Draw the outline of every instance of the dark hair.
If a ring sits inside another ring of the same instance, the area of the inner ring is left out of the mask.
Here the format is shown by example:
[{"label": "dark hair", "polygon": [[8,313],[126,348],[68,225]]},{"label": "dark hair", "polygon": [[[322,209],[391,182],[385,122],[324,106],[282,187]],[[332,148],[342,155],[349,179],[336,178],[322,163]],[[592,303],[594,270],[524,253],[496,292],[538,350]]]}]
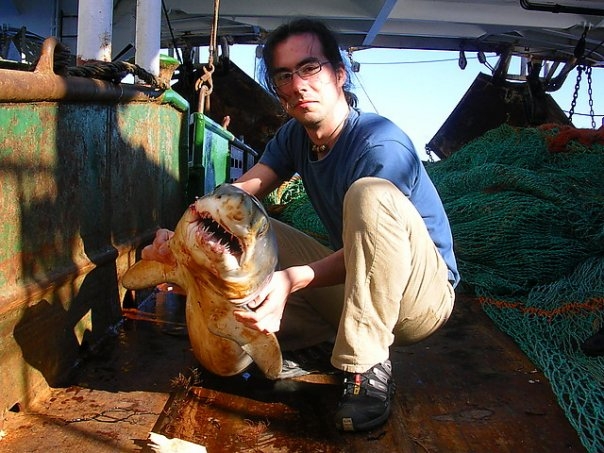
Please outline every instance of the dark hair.
[{"label": "dark hair", "polygon": [[307,33],[311,33],[317,37],[322,45],[323,53],[334,69],[342,68],[346,71],[347,75],[346,81],[343,88],[348,104],[355,108],[358,102],[357,96],[352,91],[351,72],[344,60],[335,35],[325,24],[319,21],[310,19],[303,18],[294,20],[275,29],[268,35],[263,46],[262,53],[262,60],[259,71],[261,80],[266,89],[274,95],[278,97],[276,90],[272,82],[274,48],[279,44],[291,36]]}]

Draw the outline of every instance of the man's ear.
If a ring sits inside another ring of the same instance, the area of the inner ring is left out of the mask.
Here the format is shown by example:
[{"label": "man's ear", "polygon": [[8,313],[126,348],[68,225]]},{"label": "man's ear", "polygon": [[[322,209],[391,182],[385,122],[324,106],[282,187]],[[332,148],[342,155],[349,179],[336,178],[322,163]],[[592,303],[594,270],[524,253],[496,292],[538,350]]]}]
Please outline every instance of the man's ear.
[{"label": "man's ear", "polygon": [[338,83],[341,81],[342,81],[342,85],[346,82],[347,74],[345,69],[343,66],[339,66],[336,71],[335,73],[336,75],[336,79]]}]

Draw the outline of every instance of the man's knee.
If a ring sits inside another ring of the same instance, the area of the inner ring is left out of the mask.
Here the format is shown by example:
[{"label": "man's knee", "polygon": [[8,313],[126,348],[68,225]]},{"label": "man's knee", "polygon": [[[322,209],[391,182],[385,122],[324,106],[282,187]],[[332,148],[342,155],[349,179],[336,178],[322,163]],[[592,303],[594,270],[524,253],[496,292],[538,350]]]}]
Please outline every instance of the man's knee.
[{"label": "man's knee", "polygon": [[357,202],[365,199],[374,200],[378,198],[378,196],[386,191],[394,190],[398,190],[394,184],[386,179],[373,177],[365,177],[357,180],[350,186],[345,196],[344,202]]},{"label": "man's knee", "polygon": [[376,203],[382,203],[385,199],[386,193],[393,193],[396,197],[402,194],[395,185],[391,182],[382,178],[370,177],[365,177],[357,180],[349,187],[344,199],[344,209],[350,212],[364,212],[368,214],[372,212],[371,206],[376,206]]}]

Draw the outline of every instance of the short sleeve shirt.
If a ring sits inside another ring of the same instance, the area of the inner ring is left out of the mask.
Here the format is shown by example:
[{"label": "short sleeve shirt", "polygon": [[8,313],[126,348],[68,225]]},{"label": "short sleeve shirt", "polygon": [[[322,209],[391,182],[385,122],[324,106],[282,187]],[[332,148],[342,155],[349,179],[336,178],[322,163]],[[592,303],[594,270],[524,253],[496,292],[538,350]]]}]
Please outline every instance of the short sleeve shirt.
[{"label": "short sleeve shirt", "polygon": [[270,167],[281,179],[286,180],[299,173],[306,191],[312,204],[328,233],[331,245],[336,250],[342,247],[342,237],[343,221],[342,217],[344,196],[351,184],[362,177],[378,177],[391,181],[414,205],[423,219],[430,235],[449,268],[449,279],[455,286],[459,280],[450,227],[441,199],[413,145],[408,136],[397,126],[388,119],[373,113],[362,113],[353,108],[334,147],[322,160],[311,160],[311,142],[303,126],[293,119],[284,124],[269,142],[259,161]]}]

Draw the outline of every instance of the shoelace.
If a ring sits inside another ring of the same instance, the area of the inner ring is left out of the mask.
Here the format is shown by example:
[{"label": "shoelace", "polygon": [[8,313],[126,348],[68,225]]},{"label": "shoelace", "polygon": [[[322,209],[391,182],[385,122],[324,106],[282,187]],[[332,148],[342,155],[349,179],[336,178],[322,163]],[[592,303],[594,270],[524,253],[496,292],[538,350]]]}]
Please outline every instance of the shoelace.
[{"label": "shoelace", "polygon": [[385,400],[389,397],[389,382],[391,378],[391,369],[390,362],[389,361],[374,366],[365,373],[357,373],[347,376],[344,381],[344,395],[351,395],[353,396],[364,395]]}]

